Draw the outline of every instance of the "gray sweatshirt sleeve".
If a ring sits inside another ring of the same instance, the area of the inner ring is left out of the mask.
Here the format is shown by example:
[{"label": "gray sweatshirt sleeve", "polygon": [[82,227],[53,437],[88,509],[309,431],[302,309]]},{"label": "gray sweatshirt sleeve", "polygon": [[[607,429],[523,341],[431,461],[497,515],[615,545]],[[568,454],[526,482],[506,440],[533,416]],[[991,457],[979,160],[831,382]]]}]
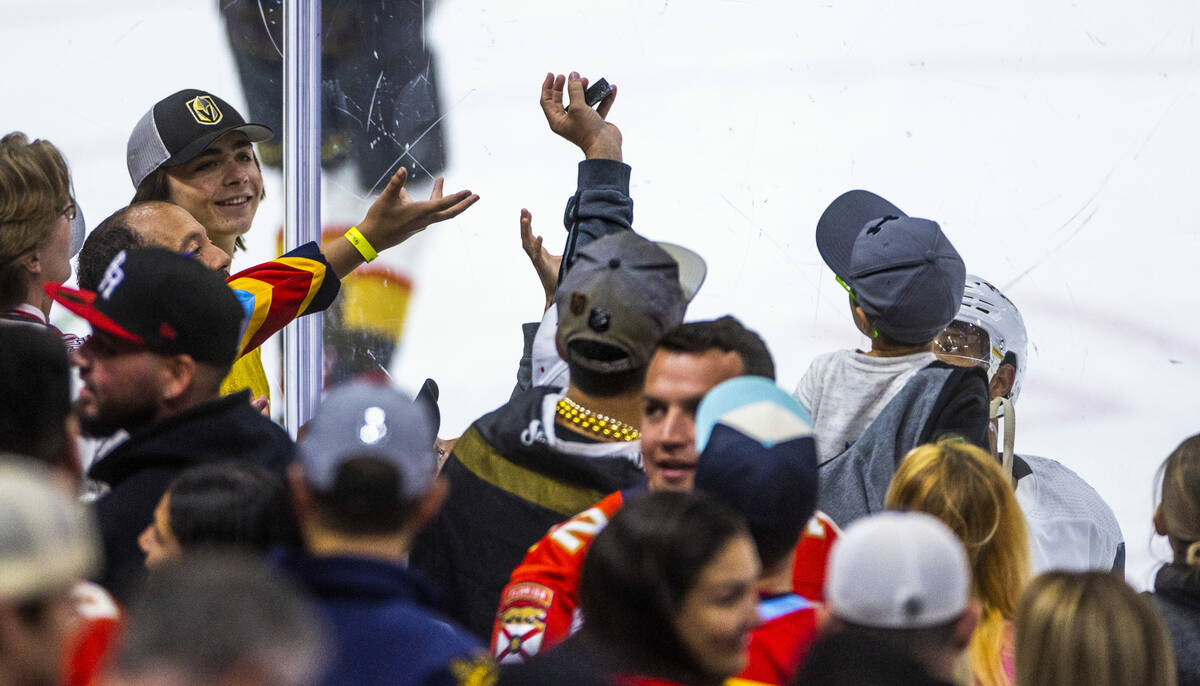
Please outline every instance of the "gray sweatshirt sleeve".
[{"label": "gray sweatshirt sleeve", "polygon": [[579,162],[576,194],[568,200],[564,217],[564,225],[569,232],[574,224],[578,235],[575,250],[598,238],[625,230],[632,230],[633,202],[629,195],[630,166],[616,160],[604,159],[592,159]]}]

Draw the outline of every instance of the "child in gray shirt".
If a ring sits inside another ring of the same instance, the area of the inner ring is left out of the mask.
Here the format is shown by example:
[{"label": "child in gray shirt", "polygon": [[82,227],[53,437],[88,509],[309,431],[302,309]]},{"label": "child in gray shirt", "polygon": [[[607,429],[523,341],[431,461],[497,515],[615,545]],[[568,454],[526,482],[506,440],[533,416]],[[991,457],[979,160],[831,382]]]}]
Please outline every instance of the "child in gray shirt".
[{"label": "child in gray shirt", "polygon": [[[816,357],[794,393],[812,416],[822,477],[821,509],[830,500],[863,499],[863,507],[846,510],[848,517],[876,510],[895,465],[909,449],[945,433],[957,433],[973,443],[987,446],[988,407],[986,377],[979,369],[955,368],[938,361],[930,349],[931,343],[956,316],[963,292],[966,272],[963,261],[935,221],[908,216],[890,202],[868,191],[856,190],[838,196],[817,222],[816,241],[823,259],[849,294],[851,314],[857,328],[871,339],[871,350],[841,350]],[[855,446],[862,436],[869,434],[871,445]],[[850,482],[865,482],[856,484],[854,494],[846,493]],[[901,393],[914,382],[913,393]]]}]

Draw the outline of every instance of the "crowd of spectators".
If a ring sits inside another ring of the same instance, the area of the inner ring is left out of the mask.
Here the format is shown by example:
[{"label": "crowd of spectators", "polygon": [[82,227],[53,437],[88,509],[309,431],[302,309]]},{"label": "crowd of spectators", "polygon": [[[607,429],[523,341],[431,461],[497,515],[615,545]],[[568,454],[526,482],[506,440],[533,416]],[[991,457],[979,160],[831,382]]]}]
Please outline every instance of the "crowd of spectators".
[{"label": "crowd of spectators", "polygon": [[[540,105],[551,130],[584,154],[564,217],[568,236],[561,257],[544,246],[523,209],[520,236],[547,298],[542,320],[526,324],[514,392],[456,437],[441,436],[436,383],[412,398],[374,375],[331,387],[296,441],[272,420],[260,345],[290,322],[334,304],[342,277],[429,226],[466,212],[479,197],[466,190],[446,195],[438,178],[427,201],[409,196],[406,169],[397,170],[359,224],[340,235],[231,274],[230,265],[265,193],[255,145],[274,136],[214,94],[187,88],[162,99],[132,128],[127,151],[133,200],[86,233],[65,159],[51,143],[14,132],[0,139],[0,601],[0,685],[556,684],[633,686],[746,684],[1200,685],[1200,435],[1187,439],[1164,461],[1154,527],[1173,550],[1146,595],[1124,581],[1124,540],[1109,507],[1089,485],[1055,460],[1015,452],[1016,406],[1026,364],[1028,335],[1014,302],[967,268],[943,227],[862,189],[840,194],[815,222],[816,247],[848,297],[848,319],[870,345],[819,355],[791,391],[780,386],[768,343],[734,316],[688,321],[687,309],[708,275],[702,255],[636,232],[621,133],[608,119],[618,91],[587,104],[588,81],[575,74],[544,77]],[[74,312],[91,330],[63,333],[48,323],[52,306]]]}]

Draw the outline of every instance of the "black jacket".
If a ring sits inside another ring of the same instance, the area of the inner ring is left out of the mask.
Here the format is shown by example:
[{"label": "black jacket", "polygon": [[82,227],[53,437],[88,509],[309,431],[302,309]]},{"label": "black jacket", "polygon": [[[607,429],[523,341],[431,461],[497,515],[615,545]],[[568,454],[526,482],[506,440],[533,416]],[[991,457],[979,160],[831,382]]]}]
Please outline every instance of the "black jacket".
[{"label": "black jacket", "polygon": [[1171,638],[1177,670],[1177,686],[1200,686],[1200,569],[1180,564],[1169,564],[1162,567],[1156,575],[1152,597]]},{"label": "black jacket", "polygon": [[172,480],[183,470],[199,464],[229,461],[244,461],[262,466],[282,475],[294,455],[294,444],[283,429],[257,412],[250,404],[249,391],[242,391],[187,410],[137,431],[91,467],[87,475],[92,479],[107,485],[109,490],[96,501],[95,506],[104,549],[105,568],[98,581],[123,603],[128,602],[130,594],[143,577],[144,556],[137,543],[138,536],[152,520],[154,508]]},{"label": "black jacket", "polygon": [[473,633],[487,641],[490,636],[503,587],[529,547],[546,534],[546,530],[598,502],[609,493],[632,487],[644,481],[644,473],[629,455],[617,455],[614,451],[636,452],[637,444],[589,444],[589,448],[608,451],[608,455],[584,456],[561,451],[550,444],[561,445],[561,441],[545,435],[555,429],[547,425],[542,406],[547,394],[559,394],[558,388],[534,387],[473,423],[456,444],[441,473],[449,483],[450,495],[438,516],[416,540],[409,564],[443,588],[447,613]]}]

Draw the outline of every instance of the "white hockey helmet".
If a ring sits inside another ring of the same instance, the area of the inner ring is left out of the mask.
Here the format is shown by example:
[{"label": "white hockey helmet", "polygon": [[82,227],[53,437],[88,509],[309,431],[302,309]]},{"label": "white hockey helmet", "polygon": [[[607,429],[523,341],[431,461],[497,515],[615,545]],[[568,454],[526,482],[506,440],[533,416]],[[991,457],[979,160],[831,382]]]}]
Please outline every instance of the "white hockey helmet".
[{"label": "white hockey helmet", "polygon": [[1013,385],[1008,397],[1015,402],[1019,394],[1027,364],[1027,334],[1023,320],[1014,303],[994,286],[982,278],[968,274],[966,278],[963,299],[955,320],[937,340],[936,345],[943,356],[957,356],[986,365],[989,381],[1010,352],[1015,358],[1015,375]]}]

